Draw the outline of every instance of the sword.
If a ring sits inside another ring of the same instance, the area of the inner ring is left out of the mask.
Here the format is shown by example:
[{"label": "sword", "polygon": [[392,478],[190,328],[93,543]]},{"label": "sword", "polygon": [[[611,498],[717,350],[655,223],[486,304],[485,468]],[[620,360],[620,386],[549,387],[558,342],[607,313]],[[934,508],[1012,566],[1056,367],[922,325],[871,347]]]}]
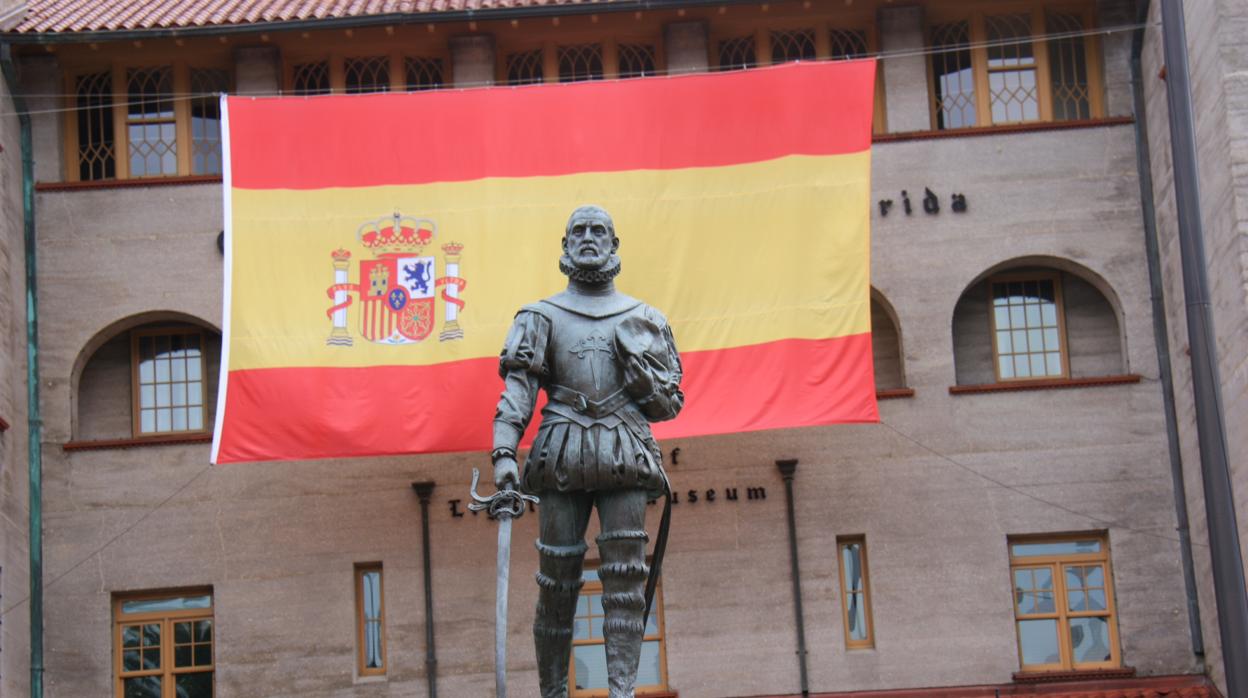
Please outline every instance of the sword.
[{"label": "sword", "polygon": [[467,507],[473,511],[487,511],[488,515],[499,522],[497,562],[496,599],[495,658],[496,698],[506,698],[506,647],[510,550],[512,520],[523,515],[527,503],[539,504],[539,499],[535,496],[521,493],[508,485],[487,498],[478,495],[479,470],[474,467],[470,493],[472,501]]}]

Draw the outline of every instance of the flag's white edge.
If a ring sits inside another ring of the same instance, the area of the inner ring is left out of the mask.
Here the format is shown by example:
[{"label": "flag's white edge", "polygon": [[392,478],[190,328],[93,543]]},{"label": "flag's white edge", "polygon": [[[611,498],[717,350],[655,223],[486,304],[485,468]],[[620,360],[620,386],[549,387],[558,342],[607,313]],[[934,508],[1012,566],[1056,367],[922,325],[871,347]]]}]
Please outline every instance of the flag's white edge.
[{"label": "flag's white edge", "polygon": [[231,144],[227,95],[222,93],[220,100],[221,128],[222,134],[223,205],[224,261],[222,344],[220,356],[217,403],[210,462],[217,465],[225,411],[229,369],[229,355],[231,339],[232,239],[232,183]]}]

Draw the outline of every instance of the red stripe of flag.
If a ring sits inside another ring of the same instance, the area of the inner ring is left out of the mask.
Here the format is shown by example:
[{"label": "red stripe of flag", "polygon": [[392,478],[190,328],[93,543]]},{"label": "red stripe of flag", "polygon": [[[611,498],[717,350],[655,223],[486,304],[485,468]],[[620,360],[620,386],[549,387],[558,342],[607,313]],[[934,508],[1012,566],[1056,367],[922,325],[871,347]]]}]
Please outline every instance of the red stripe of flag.
[{"label": "red stripe of flag", "polygon": [[[232,186],[247,189],[310,189],[468,181],[489,177],[557,176],[574,173],[723,166],[764,161],[788,155],[831,155],[867,151],[871,141],[870,121],[874,60],[792,64],[757,70],[619,81],[395,94],[310,97],[305,99],[229,97]],[[354,130],[354,135],[327,139],[326,132],[335,123]],[[811,107],[796,111],[789,106],[792,94],[801,94]]]},{"label": "red stripe of flag", "polygon": [[[429,366],[382,366],[363,368],[292,368],[231,371],[227,397],[229,418],[224,424],[218,462],[408,454],[413,452],[489,450],[493,417],[502,385],[497,373],[497,359],[482,358]],[[686,374],[682,385],[690,399],[677,420],[654,425],[656,437],[667,438],[756,430],[878,420],[874,396],[870,334],[820,340],[785,340],[746,347],[681,354]],[[272,405],[283,405],[281,413],[274,413]]]}]

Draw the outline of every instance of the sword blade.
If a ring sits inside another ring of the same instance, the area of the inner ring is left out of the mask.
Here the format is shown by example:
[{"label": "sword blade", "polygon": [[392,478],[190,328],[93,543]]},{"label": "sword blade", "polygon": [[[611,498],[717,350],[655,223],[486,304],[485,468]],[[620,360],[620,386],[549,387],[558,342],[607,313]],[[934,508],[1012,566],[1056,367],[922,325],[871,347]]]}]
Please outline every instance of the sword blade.
[{"label": "sword blade", "polygon": [[505,513],[498,516],[499,529],[498,536],[496,600],[495,659],[496,693],[497,698],[506,698],[506,651],[510,549],[512,521],[511,516]]}]

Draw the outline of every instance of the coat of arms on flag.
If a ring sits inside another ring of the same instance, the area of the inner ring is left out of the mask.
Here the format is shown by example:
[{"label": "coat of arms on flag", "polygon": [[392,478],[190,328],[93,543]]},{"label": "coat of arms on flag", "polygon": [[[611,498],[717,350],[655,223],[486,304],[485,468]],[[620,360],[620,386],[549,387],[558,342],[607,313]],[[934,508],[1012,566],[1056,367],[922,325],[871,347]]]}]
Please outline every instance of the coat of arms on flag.
[{"label": "coat of arms on flag", "polygon": [[350,329],[348,312],[354,301],[352,293],[358,293],[360,302],[356,314],[359,335],[369,342],[387,345],[417,344],[432,335],[437,319],[437,289],[442,287],[441,298],[445,306],[445,318],[438,336],[439,342],[460,339],[464,336],[457,317],[466,303],[458,297],[467,282],[458,275],[463,245],[454,241],[441,245],[443,276],[436,276],[438,258],[431,247],[436,237],[436,225],[432,220],[403,216],[397,211],[390,217],[366,222],[357,229],[357,241],[375,257],[358,263],[357,283],[350,283],[351,252],[341,247],[331,253],[334,272],[333,284],[325,291],[334,303],[326,312],[332,323],[331,333],[326,343],[331,346],[352,346],[354,342]]}]

